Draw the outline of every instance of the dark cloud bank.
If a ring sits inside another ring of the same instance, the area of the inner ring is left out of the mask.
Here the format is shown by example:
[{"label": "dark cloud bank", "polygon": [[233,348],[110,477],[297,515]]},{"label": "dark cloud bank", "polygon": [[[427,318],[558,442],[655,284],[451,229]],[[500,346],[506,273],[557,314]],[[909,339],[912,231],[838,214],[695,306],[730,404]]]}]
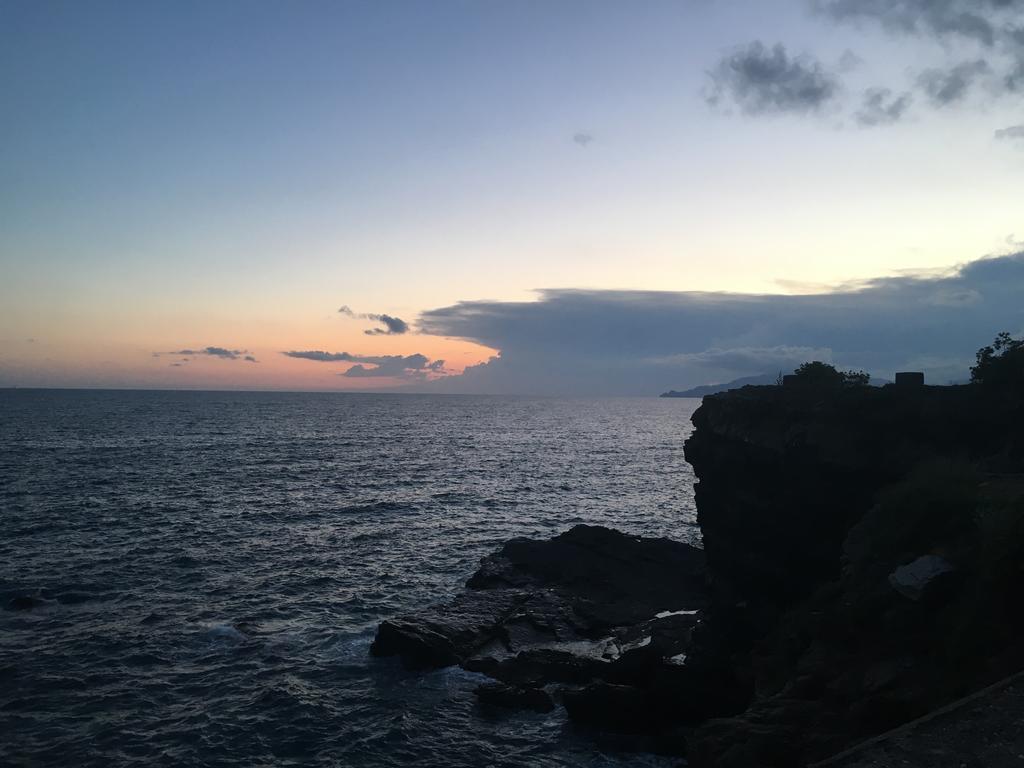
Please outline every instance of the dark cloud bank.
[{"label": "dark cloud bank", "polygon": [[[466,302],[425,312],[418,321],[422,332],[470,340],[500,350],[500,357],[429,385],[433,390],[470,392],[568,394],[651,394],[744,376],[788,370],[809,359],[828,360],[844,367],[862,368],[887,379],[897,370],[924,370],[933,384],[965,379],[975,350],[1000,331],[1024,332],[1024,253],[972,262],[949,277],[887,277],[825,294],[789,296],[716,293],[565,290],[542,291],[538,302]],[[289,353],[293,356],[323,355],[327,353]]]}]

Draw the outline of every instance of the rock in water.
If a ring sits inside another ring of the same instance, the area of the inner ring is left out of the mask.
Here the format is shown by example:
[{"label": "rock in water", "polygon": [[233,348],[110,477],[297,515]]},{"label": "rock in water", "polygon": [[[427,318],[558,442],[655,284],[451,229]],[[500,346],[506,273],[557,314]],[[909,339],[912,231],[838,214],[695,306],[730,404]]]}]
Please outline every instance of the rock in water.
[{"label": "rock in water", "polygon": [[483,560],[477,572],[469,579],[466,590],[448,602],[381,623],[370,651],[376,656],[399,656],[408,667],[427,668],[457,664],[500,681],[477,688],[478,699],[487,705],[545,712],[555,705],[543,687],[557,685],[572,717],[582,724],[633,733],[659,730],[662,719],[651,717],[652,706],[663,702],[663,680],[679,676],[700,612],[708,603],[703,550],[665,539],[643,539],[601,527],[580,525],[550,540],[514,539]]},{"label": "rock in water", "polygon": [[[424,668],[463,664],[491,674],[501,668],[509,676],[508,660],[527,650],[534,655],[523,659],[524,674],[533,679],[545,677],[537,666],[575,670],[570,674],[591,680],[592,674],[579,671],[584,667],[614,662],[628,644],[615,636],[625,637],[625,629],[654,620],[656,615],[701,609],[707,602],[703,551],[685,544],[664,539],[644,539],[601,527],[580,525],[550,540],[514,539],[481,562],[481,567],[468,581],[466,590],[451,601],[381,623],[370,651],[377,656],[400,656],[409,667]],[[683,651],[686,637],[676,632],[676,642],[661,643],[674,655]]]},{"label": "rock in water", "polygon": [[32,596],[24,595],[17,596],[9,600],[6,606],[7,610],[12,611],[28,611],[33,609],[42,605],[43,601]]}]

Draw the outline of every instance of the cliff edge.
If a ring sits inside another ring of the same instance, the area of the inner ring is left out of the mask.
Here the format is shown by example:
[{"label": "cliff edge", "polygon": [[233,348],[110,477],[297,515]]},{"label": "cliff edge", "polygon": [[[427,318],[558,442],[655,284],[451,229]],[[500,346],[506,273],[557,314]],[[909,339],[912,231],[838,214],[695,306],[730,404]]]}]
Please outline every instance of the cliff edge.
[{"label": "cliff edge", "polygon": [[721,684],[745,686],[749,704],[741,714],[701,724],[689,739],[690,764],[714,766],[798,766],[825,758],[861,740],[906,722],[1024,667],[1024,622],[1017,607],[1024,591],[1024,413],[1019,396],[973,386],[884,388],[750,387],[707,397],[693,417],[696,428],[685,449],[698,478],[696,497],[713,597],[706,618],[710,652],[727,653],[736,677]]}]

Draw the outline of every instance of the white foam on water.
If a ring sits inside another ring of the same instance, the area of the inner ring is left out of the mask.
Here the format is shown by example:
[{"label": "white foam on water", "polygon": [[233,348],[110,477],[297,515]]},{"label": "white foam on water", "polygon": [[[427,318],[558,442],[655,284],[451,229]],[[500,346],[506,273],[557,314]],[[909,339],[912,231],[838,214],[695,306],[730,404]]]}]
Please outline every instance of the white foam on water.
[{"label": "white foam on water", "polygon": [[208,626],[207,633],[212,639],[218,639],[229,640],[235,642],[241,642],[248,639],[246,635],[230,624]]}]

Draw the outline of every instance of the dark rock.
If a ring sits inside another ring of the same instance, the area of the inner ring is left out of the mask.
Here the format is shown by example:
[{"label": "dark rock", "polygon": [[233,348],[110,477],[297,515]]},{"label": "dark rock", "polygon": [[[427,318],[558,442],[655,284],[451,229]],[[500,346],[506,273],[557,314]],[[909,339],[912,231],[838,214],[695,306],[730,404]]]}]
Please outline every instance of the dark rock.
[{"label": "dark rock", "polygon": [[712,603],[691,645],[686,668],[703,669],[708,679],[678,683],[694,690],[727,691],[739,701],[746,687],[747,699],[732,716],[708,721],[691,735],[688,757],[693,766],[796,766],[823,759],[863,739],[906,722],[1024,666],[1024,624],[1016,608],[1024,594],[1024,482],[1022,452],[1024,413],[1020,405],[1002,401],[997,409],[979,387],[885,387],[825,391],[811,388],[749,388],[707,397],[693,418],[696,428],[685,449],[698,477],[697,504],[713,590]]},{"label": "dark rock", "polygon": [[6,609],[10,611],[28,611],[40,606],[45,602],[38,598],[31,596],[24,595],[17,596],[9,600],[6,605]]},{"label": "dark rock", "polygon": [[934,589],[937,581],[942,581],[944,576],[955,573],[955,567],[944,558],[936,555],[923,555],[904,565],[898,567],[890,573],[888,580],[891,586],[903,596],[911,600],[917,601],[922,599],[926,592]]},{"label": "dark rock", "polygon": [[607,731],[622,733],[637,733],[650,730],[654,720],[646,693],[638,687],[598,682],[576,691],[564,691],[563,702],[571,719],[578,724]]},{"label": "dark rock", "polygon": [[431,668],[460,664],[491,642],[503,644],[502,622],[517,614],[516,610],[527,598],[527,594],[512,590],[504,590],[481,593],[462,593],[446,604],[438,605],[410,615],[381,622],[371,648],[371,653],[377,656],[400,656],[407,665],[414,668]]},{"label": "dark rock", "polygon": [[471,659],[465,665],[467,669],[484,673],[506,683],[525,685],[541,685],[552,682],[572,684],[581,684],[605,676],[612,663],[593,656],[575,654],[569,651],[550,648],[526,649],[489,667],[486,659]]},{"label": "dark rock", "polygon": [[539,687],[521,687],[497,683],[489,683],[478,686],[474,692],[483,704],[507,709],[526,710],[544,713],[553,711],[555,706],[551,696]]},{"label": "dark rock", "polygon": [[[635,734],[638,748],[662,750],[681,743],[677,721],[653,713],[651,706],[666,704],[665,711],[677,712],[678,688],[669,695],[664,681],[686,677],[681,664],[698,624],[698,612],[709,603],[702,550],[664,539],[645,539],[598,527],[578,526],[548,541],[514,539],[486,559],[468,582],[466,590],[448,602],[383,622],[370,649],[377,656],[399,655],[407,666],[423,668],[456,664],[499,681],[476,690],[482,704],[547,711],[554,705],[544,686],[559,685],[570,715],[578,722],[620,734]],[[700,686],[712,678],[690,675]],[[693,702],[705,699],[698,690]]]},{"label": "dark rock", "polygon": [[[605,654],[608,661],[618,656],[619,646],[612,630],[651,621],[659,612],[701,609],[707,602],[703,552],[688,545],[663,539],[645,539],[598,527],[581,525],[548,541],[514,539],[498,552],[484,559],[464,591],[449,602],[381,623],[370,651],[377,656],[399,655],[409,667],[434,667],[461,663],[514,682],[543,678],[542,667],[557,678],[591,679],[585,669],[596,669]],[[530,651],[520,662],[512,660],[523,651]]]},{"label": "dark rock", "polygon": [[484,559],[479,569],[466,584],[472,591],[513,588],[548,589],[556,591],[589,626],[608,628],[645,621],[658,612],[703,607],[707,603],[704,555],[700,549],[666,539],[646,539],[627,535],[604,527],[580,525],[550,540],[515,539],[506,543],[500,551]]}]

